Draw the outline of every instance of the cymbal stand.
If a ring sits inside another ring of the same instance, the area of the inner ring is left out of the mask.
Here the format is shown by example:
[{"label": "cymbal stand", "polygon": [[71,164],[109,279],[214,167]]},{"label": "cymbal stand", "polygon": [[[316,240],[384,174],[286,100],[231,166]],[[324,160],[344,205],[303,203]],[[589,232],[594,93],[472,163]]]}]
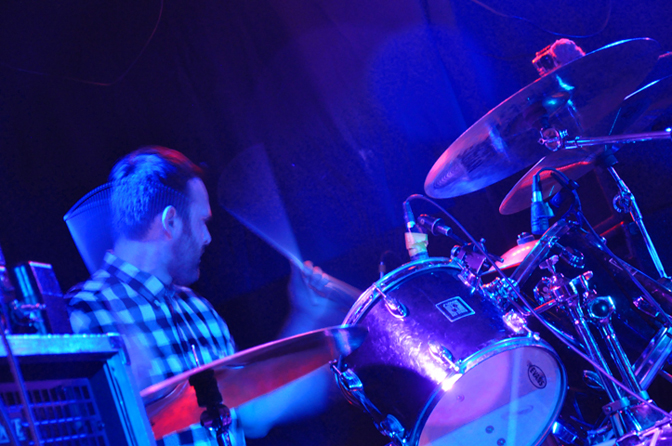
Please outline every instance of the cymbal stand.
[{"label": "cymbal stand", "polygon": [[[610,296],[599,296],[596,291],[589,288],[589,281],[593,273],[588,271],[570,280],[554,269],[558,260],[558,256],[553,256],[543,262],[540,267],[548,270],[552,275],[542,278],[534,290],[534,295],[540,305],[537,311],[555,306],[568,313],[589,357],[609,375],[613,376],[608,363],[597,342],[589,325],[595,326],[605,344],[613,362],[618,370],[626,388],[644,400],[649,400],[647,392],[642,390],[634,374],[629,360],[625,354],[614,332],[610,319],[615,307]],[[612,380],[599,376],[601,386],[612,402],[603,407],[604,414],[609,417],[613,428],[618,439],[628,434],[641,432],[661,420],[660,414],[650,409],[649,405],[632,398]]]},{"label": "cymbal stand", "polygon": [[655,267],[660,277],[666,280],[670,278],[665,271],[659,256],[646,228],[644,223],[642,214],[636,202],[635,197],[625,183],[620,177],[612,165],[607,168],[607,169],[616,183],[620,192],[615,196],[613,204],[617,212],[623,213],[628,212],[640,231]]},{"label": "cymbal stand", "polygon": [[201,415],[200,420],[202,426],[214,432],[219,446],[231,446],[228,430],[232,422],[230,411],[223,403],[222,397],[217,385],[217,382],[214,376],[214,371],[212,369],[192,375],[189,379],[189,383],[194,387],[197,399],[198,406],[206,409]]},{"label": "cymbal stand", "polygon": [[[646,228],[643,221],[643,217],[634,196],[623,180],[620,177],[613,166],[615,160],[611,161],[607,161],[607,169],[616,182],[619,192],[614,199],[614,208],[620,213],[629,212],[633,220],[639,228],[650,256],[659,275],[663,279],[669,280],[670,278],[665,271],[659,256]],[[670,141],[672,133],[672,129],[669,128],[663,131],[658,131],[633,134],[617,135],[602,137],[577,137],[572,140],[563,141],[563,150],[569,150],[589,146],[607,144],[630,143],[652,140],[666,139]],[[557,138],[539,141],[551,149],[556,145],[548,146],[551,144],[557,143]],[[563,136],[567,132],[558,132]]]}]

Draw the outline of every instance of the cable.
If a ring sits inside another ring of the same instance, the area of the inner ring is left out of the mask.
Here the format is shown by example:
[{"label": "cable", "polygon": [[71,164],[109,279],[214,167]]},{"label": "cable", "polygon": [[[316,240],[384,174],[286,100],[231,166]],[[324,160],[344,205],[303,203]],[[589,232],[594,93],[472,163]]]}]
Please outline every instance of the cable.
[{"label": "cable", "polygon": [[58,76],[43,72],[35,71],[21,68],[0,62],[0,65],[20,72],[42,76],[52,77],[58,79],[67,80],[90,85],[106,87],[113,86],[122,80],[130,71],[135,65],[143,54],[146,49],[153,38],[157,30],[162,18],[164,6],[164,0],[160,0],[158,17],[150,35],[144,44],[136,57],[130,64],[126,70],[115,80],[111,82],[99,82],[65,76]]},{"label": "cable", "polygon": [[591,34],[585,35],[577,35],[565,34],[554,32],[541,26],[527,18],[503,13],[477,0],[470,0],[474,3],[480,6],[494,14],[505,18],[521,20],[528,23],[542,31],[552,35],[561,36],[572,38],[586,38],[595,36],[602,32],[608,25],[611,17],[612,9],[612,2],[609,0],[608,5],[608,11],[607,16],[598,30]]}]

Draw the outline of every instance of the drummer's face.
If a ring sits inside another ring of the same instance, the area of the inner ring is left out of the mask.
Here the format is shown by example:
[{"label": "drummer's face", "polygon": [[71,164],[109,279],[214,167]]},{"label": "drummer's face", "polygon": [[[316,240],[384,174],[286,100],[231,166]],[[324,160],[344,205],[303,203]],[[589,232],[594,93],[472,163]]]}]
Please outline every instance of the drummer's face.
[{"label": "drummer's face", "polygon": [[201,179],[195,178],[188,182],[189,197],[191,198],[189,217],[183,219],[183,230],[176,239],[172,249],[173,259],[172,277],[175,283],[185,286],[190,285],[198,279],[200,274],[200,260],[205,248],[212,240],[207,225],[211,217],[211,212],[207,190]]}]

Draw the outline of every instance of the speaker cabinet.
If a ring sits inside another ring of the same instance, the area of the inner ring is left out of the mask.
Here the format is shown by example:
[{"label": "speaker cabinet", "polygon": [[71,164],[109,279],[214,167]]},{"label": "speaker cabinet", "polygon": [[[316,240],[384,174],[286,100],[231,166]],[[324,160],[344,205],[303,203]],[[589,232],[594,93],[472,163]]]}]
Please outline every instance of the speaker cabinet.
[{"label": "speaker cabinet", "polygon": [[[10,335],[9,340],[12,352],[17,359],[23,376],[41,444],[64,446],[134,446],[155,445],[149,422],[137,389],[132,383],[121,337],[117,335]],[[18,388],[13,378],[4,345],[0,343],[0,398],[9,417],[9,423],[21,445],[29,445],[32,441],[26,418],[23,411]],[[0,428],[0,444],[9,443],[5,422]]]}]

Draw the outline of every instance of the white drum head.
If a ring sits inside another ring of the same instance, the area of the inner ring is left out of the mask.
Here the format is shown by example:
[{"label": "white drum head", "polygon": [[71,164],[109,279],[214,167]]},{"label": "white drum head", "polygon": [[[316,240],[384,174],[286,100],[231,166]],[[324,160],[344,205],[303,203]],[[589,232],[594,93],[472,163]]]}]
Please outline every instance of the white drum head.
[{"label": "white drum head", "polygon": [[531,446],[540,444],[548,432],[561,407],[565,389],[565,376],[554,352],[539,346],[525,346],[506,350],[486,359],[467,371],[443,396],[429,416],[420,435],[419,446]]}]

